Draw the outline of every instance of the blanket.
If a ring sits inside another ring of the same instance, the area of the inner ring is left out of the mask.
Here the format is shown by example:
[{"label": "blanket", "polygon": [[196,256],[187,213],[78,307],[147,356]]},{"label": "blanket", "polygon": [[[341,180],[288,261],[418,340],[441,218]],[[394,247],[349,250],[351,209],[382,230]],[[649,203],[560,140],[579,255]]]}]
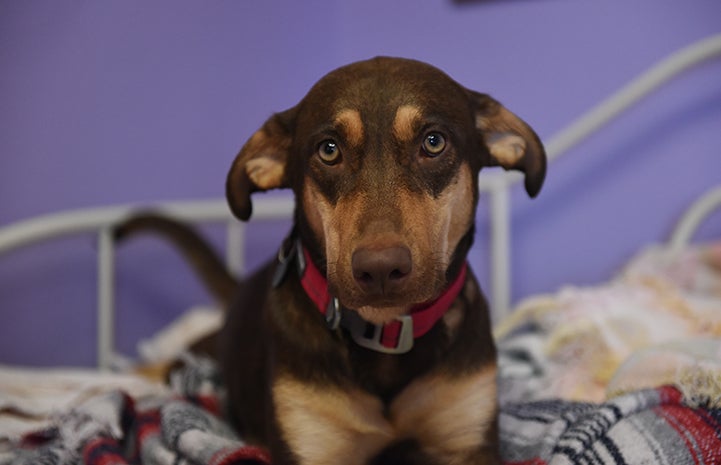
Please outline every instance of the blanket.
[{"label": "blanket", "polygon": [[531,297],[520,304],[512,314],[496,328],[495,334],[499,348],[503,398],[537,400],[552,398],[593,402],[600,402],[622,393],[669,384],[677,385],[689,397],[697,397],[703,402],[721,405],[721,241],[676,252],[662,247],[651,247],[632,259],[622,271],[610,281],[592,286],[567,286],[552,294]]},{"label": "blanket", "polygon": [[[502,459],[506,465],[637,464],[702,465],[721,464],[721,242],[706,247],[689,249],[681,254],[658,248],[645,251],[610,282],[586,288],[568,287],[554,294],[529,299],[496,329],[499,351],[500,435]],[[242,441],[225,420],[225,396],[216,365],[208,360],[188,358],[184,368],[173,376],[170,387],[151,386],[128,376],[74,376],[71,382],[63,381],[66,393],[52,391],[52,404],[65,400],[48,415],[48,403],[39,401],[34,391],[48,391],[42,383],[49,373],[26,377],[12,371],[10,383],[0,366],[0,465],[63,464],[120,465],[271,464],[267,451]],[[143,346],[146,361],[155,362],[174,357],[188,346],[186,324],[182,322]],[[218,326],[218,314],[202,312],[192,318],[208,320],[208,327]],[[17,434],[21,427],[33,425],[29,433]],[[51,387],[57,388],[58,382],[53,373]]]},{"label": "blanket", "polygon": [[[207,360],[196,360],[175,376],[173,394],[160,394],[137,399],[120,390],[105,392],[89,398],[73,409],[56,417],[51,426],[0,446],[0,464],[26,465],[35,464],[51,465],[72,464],[105,465],[138,464],[146,465],[237,464],[271,464],[267,451],[242,441],[224,419],[224,397],[215,365]],[[628,393],[602,403],[574,402],[557,399],[532,402],[510,402],[503,405],[500,417],[501,454],[505,465],[584,464],[721,464],[721,408],[689,407],[679,389],[669,386]]]}]

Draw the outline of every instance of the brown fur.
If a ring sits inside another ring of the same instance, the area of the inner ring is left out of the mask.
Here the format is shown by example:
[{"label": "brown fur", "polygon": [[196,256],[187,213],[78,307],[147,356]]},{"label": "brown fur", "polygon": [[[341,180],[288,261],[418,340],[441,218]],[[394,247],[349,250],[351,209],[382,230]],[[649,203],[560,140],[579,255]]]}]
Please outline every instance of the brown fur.
[{"label": "brown fur", "polygon": [[[239,218],[247,220],[252,212],[251,192],[276,188],[292,188],[297,203],[293,236],[303,243],[317,268],[327,276],[329,290],[345,309],[355,309],[368,323],[384,323],[438,297],[461,270],[472,242],[478,193],[476,178],[482,167],[495,166],[525,171],[527,193],[537,195],[545,175],[545,153],[534,130],[491,97],[467,89],[430,65],[405,59],[378,58],[342,67],[321,79],[297,106],[272,116],[249,140],[234,160],[225,185],[230,207]],[[221,336],[220,356],[235,425],[243,436],[270,449],[275,464],[499,464],[497,431],[496,362],[487,306],[470,269],[463,288],[444,317],[405,354],[388,355],[357,346],[344,328],[332,329],[305,294],[296,272],[287,273],[278,287],[271,287],[271,278],[279,264],[271,262],[241,285],[231,304]]]}]

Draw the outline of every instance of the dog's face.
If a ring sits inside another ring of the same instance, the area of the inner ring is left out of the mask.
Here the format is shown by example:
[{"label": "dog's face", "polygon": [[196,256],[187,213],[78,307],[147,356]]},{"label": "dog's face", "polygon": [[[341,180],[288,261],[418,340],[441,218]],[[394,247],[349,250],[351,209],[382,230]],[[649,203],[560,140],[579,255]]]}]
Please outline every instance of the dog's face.
[{"label": "dog's face", "polygon": [[525,123],[488,96],[465,89],[436,68],[413,60],[379,58],[342,67],[322,78],[296,107],[273,116],[245,145],[235,160],[228,177],[227,192],[232,210],[243,220],[251,213],[250,192],[288,186],[294,190],[298,205],[296,218],[304,241],[325,259],[320,268],[326,269],[330,291],[346,307],[356,309],[368,321],[381,324],[438,295],[447,283],[447,270],[454,259],[462,260],[470,243],[478,194],[476,176],[482,167],[495,165],[526,171],[526,188],[532,197],[539,191],[545,172],[545,154],[537,136]]}]

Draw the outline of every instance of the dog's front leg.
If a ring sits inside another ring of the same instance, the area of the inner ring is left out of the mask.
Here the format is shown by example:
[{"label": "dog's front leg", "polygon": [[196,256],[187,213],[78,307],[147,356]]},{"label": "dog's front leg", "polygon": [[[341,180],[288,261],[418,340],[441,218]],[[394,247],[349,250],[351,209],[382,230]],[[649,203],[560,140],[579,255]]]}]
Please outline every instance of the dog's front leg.
[{"label": "dog's front leg", "polygon": [[393,440],[393,428],[383,415],[383,407],[380,400],[356,388],[344,388],[332,385],[321,385],[304,382],[290,376],[282,376],[273,383],[272,394],[278,426],[280,434],[298,465],[365,465]]}]

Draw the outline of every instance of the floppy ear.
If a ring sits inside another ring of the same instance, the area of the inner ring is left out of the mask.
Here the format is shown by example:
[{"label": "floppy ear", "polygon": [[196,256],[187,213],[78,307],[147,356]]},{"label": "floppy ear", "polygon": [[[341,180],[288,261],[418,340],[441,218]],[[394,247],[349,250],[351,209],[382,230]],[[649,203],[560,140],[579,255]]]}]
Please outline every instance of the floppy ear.
[{"label": "floppy ear", "polygon": [[545,177],[546,167],[546,156],[544,148],[537,134],[522,120],[490,96],[469,90],[471,95],[475,116],[476,127],[480,132],[487,147],[490,155],[489,166],[501,166],[505,169],[516,169],[525,173],[525,189],[530,197],[535,197],[540,190]]},{"label": "floppy ear", "polygon": [[295,107],[284,112],[278,113],[269,118],[261,128],[253,134],[241,149],[234,161],[228,174],[226,182],[226,196],[232,212],[235,216],[244,221],[250,218],[252,211],[251,193],[271,189],[288,187],[286,170],[293,134],[296,111]]}]

